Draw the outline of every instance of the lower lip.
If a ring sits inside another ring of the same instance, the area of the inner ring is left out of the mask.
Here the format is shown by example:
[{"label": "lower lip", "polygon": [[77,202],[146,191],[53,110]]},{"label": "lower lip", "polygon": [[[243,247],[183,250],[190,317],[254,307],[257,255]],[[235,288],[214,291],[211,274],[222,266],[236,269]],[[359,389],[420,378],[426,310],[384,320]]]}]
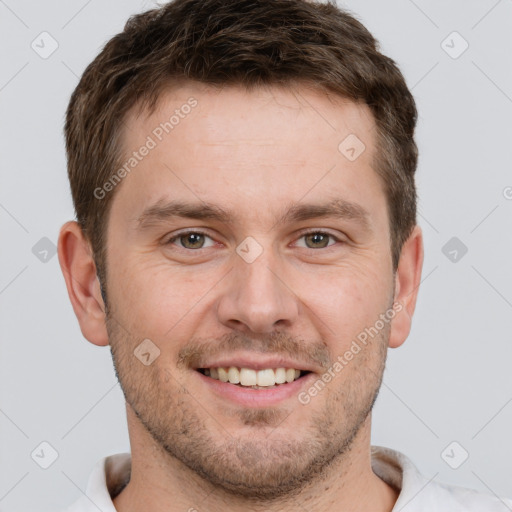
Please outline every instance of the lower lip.
[{"label": "lower lip", "polygon": [[284,401],[293,397],[297,398],[298,393],[314,378],[314,373],[309,373],[290,383],[281,384],[269,389],[255,389],[248,387],[244,387],[223,382],[219,380],[206,376],[199,372],[195,371],[199,378],[211,389],[213,393],[222,398],[230,400],[245,407],[263,407],[276,405]]}]

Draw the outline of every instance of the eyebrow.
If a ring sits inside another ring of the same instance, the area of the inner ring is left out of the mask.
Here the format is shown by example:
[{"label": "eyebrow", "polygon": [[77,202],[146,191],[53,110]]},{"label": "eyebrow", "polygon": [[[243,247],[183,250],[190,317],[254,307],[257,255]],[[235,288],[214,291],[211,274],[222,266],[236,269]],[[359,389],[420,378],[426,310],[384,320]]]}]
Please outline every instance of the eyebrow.
[{"label": "eyebrow", "polygon": [[[218,205],[205,202],[197,203],[192,203],[176,200],[165,201],[161,200],[146,208],[136,220],[138,228],[143,229],[176,218],[184,218],[200,220],[214,220],[226,224],[232,223],[236,216],[231,212]],[[369,214],[363,207],[358,204],[339,198],[335,198],[326,203],[317,204],[313,203],[295,203],[289,206],[282,214],[277,217],[273,226],[277,225],[321,218],[334,218],[357,221],[365,228],[369,228]]]}]

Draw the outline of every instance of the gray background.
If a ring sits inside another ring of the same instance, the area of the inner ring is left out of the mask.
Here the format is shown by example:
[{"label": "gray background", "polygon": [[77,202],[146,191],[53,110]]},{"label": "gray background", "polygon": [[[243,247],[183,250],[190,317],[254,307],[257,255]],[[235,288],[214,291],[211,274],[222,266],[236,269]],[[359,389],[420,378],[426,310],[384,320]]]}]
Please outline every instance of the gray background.
[{"label": "gray background", "polygon": [[[429,479],[462,485],[502,496],[512,496],[512,373],[510,369],[512,358],[512,189],[511,156],[512,72],[512,0],[423,0],[353,1],[344,2],[380,40],[383,50],[399,63],[417,100],[420,116],[417,137],[421,155],[418,175],[420,221],[425,233],[426,253],[422,285],[412,335],[400,349],[390,350],[384,382],[374,413],[373,444],[388,446],[405,452]],[[123,396],[115,378],[108,348],[94,347],[82,337],[70,305],[56,257],[51,252],[61,224],[74,216],[66,176],[62,130],[65,107],[81,73],[108,39],[122,29],[127,16],[155,5],[150,1],[70,1],[0,0],[0,52],[1,164],[0,217],[2,236],[0,291],[1,339],[0,376],[0,511],[55,511],[80,497],[93,464],[105,455],[129,450]],[[51,462],[49,449],[43,447],[44,456],[36,457],[44,440],[58,452],[58,459],[46,470],[37,465]],[[32,41],[40,53],[52,49],[50,36],[39,36],[45,30],[58,44],[56,51],[45,59],[31,48]],[[458,239],[443,249],[452,236]],[[466,450],[470,457],[461,464]]]}]

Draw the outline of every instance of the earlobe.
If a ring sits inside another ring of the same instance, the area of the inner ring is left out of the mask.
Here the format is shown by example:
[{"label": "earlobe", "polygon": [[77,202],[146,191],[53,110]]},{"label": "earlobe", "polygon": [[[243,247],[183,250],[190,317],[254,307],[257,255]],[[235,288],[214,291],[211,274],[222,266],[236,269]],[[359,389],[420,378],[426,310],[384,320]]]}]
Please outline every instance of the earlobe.
[{"label": "earlobe", "polygon": [[79,322],[82,333],[91,343],[101,346],[108,345],[108,338],[105,321],[105,309],[96,272],[96,267],[89,244],[77,222],[72,221],[67,223],[61,228],[58,245],[58,253],[59,261],[64,277],[69,297],[74,311]]},{"label": "earlobe", "polygon": [[409,334],[411,328],[421,277],[421,272],[423,264],[423,238],[420,226],[416,226],[403,246],[396,274],[395,291],[394,301],[396,305],[394,309],[398,311],[391,324],[391,329],[389,343],[390,348],[395,348],[403,344]]}]

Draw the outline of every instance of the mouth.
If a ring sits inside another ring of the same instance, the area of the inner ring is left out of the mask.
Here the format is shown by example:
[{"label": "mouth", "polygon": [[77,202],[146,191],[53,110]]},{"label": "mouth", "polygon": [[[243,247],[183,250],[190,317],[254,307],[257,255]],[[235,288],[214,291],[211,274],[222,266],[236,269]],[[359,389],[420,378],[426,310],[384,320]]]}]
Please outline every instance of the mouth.
[{"label": "mouth", "polygon": [[206,377],[242,388],[246,388],[266,390],[280,387],[284,387],[302,378],[311,373],[309,370],[301,370],[293,368],[286,368],[282,367],[257,370],[250,368],[231,366],[229,367],[221,367],[199,368],[195,370]]},{"label": "mouth", "polygon": [[198,361],[191,369],[198,379],[198,385],[203,386],[203,390],[210,394],[214,401],[220,400],[224,403],[229,402],[245,408],[274,407],[291,407],[300,393],[314,382],[322,368],[309,362],[282,356],[278,354],[263,354],[247,352],[235,352],[230,354],[220,355],[214,359]]}]

